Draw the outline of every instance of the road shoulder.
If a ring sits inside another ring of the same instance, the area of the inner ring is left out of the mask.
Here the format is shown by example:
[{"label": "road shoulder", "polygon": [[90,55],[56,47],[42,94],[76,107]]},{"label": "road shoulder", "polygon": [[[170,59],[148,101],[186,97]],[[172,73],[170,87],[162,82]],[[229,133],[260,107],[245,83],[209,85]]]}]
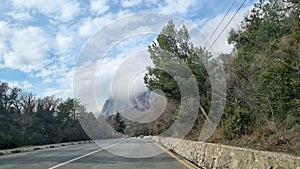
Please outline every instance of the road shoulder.
[{"label": "road shoulder", "polygon": [[185,166],[189,169],[200,169],[200,168],[192,163],[181,156],[177,154],[176,153],[171,151],[159,144],[154,141],[150,138],[146,138],[148,139],[154,144],[161,149],[166,153],[177,160],[179,162]]},{"label": "road shoulder", "polygon": [[28,147],[23,147],[10,149],[0,150],[0,156],[9,155],[19,153],[29,152],[41,150],[50,149],[59,147],[75,145],[82,144],[90,143],[94,142],[91,140],[87,140],[89,141],[82,141],[72,142],[60,143],[44,145]]}]

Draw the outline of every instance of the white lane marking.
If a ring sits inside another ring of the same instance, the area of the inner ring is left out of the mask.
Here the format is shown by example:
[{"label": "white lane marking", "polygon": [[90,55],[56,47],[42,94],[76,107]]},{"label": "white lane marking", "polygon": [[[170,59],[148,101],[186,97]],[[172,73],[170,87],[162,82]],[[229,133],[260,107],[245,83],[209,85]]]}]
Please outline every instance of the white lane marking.
[{"label": "white lane marking", "polygon": [[47,169],[55,169],[59,167],[72,162],[80,159],[93,154],[106,149],[117,145],[129,140],[126,139],[125,140],[111,145],[100,149],[86,154],[76,158],[70,160],[63,163],[57,165],[50,168]]}]

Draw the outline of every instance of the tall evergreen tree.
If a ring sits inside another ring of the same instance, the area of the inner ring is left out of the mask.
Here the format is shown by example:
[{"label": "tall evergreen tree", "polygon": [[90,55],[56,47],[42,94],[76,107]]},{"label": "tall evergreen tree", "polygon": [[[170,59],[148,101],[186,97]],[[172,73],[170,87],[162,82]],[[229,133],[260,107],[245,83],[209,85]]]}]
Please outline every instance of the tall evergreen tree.
[{"label": "tall evergreen tree", "polygon": [[114,117],[114,127],[116,131],[120,133],[124,133],[124,131],[126,127],[125,123],[121,116],[120,117],[120,113],[118,111],[117,113]]}]

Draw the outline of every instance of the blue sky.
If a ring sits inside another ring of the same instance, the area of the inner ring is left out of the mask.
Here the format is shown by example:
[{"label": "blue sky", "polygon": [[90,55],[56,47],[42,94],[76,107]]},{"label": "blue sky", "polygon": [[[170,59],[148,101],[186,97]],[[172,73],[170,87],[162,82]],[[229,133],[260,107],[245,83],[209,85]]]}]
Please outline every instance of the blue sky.
[{"label": "blue sky", "polygon": [[[220,21],[233,2],[234,0],[151,0],[125,0],[121,1],[115,0],[53,0],[49,1],[39,0],[5,0],[1,2],[0,11],[0,81],[7,82],[12,86],[17,86],[26,91],[31,91],[39,96],[55,95],[62,98],[73,97],[73,79],[75,67],[81,51],[89,39],[108,24],[114,23],[117,20],[133,14],[150,12],[179,17],[196,26],[204,36],[209,37],[213,30]],[[147,49],[147,45],[149,45],[156,36],[148,36],[146,37],[140,37],[133,40],[128,39],[114,47],[107,55],[109,59],[103,61],[99,80],[99,93],[103,93],[99,102],[100,108],[105,98],[110,97],[106,87],[102,91],[103,85],[109,84],[112,79],[106,76],[112,76],[113,72],[127,55],[141,48]],[[215,44],[215,50],[219,53],[229,53],[233,47],[226,44],[227,33],[231,27],[237,28],[241,21],[254,2],[253,0],[248,0],[235,18],[226,30]],[[216,34],[218,34],[243,1],[238,0]]]}]

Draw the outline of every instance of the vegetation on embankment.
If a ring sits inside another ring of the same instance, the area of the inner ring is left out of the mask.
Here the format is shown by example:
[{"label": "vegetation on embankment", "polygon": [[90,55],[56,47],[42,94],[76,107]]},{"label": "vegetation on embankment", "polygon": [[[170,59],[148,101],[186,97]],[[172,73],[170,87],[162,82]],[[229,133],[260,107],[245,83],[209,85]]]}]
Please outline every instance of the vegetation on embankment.
[{"label": "vegetation on embankment", "polygon": [[[300,2],[295,0],[260,0],[242,22],[240,30],[232,30],[229,34],[228,42],[234,45],[234,50],[229,58],[223,59],[227,76],[227,91],[225,111],[217,129],[208,141],[239,146],[243,146],[263,150],[279,151],[293,153],[299,155],[300,149],[300,17]],[[158,36],[156,42],[149,46],[149,52],[155,67],[148,69],[148,73],[145,77],[145,82],[150,90],[159,90],[163,91],[168,99],[178,108],[180,107],[180,92],[177,84],[181,83],[180,78],[171,76],[158,68],[162,57],[164,57],[164,53],[168,52],[172,54],[172,58],[167,60],[180,67],[183,62],[189,66],[197,81],[199,89],[201,107],[199,110],[200,113],[193,128],[186,138],[188,139],[197,140],[205,119],[205,114],[210,108],[210,97],[211,86],[208,74],[203,64],[203,61],[213,64],[214,60],[209,61],[210,53],[205,48],[197,47],[192,44],[186,27],[183,27],[177,30],[171,21],[162,31]],[[176,117],[176,111],[172,115]],[[151,130],[151,124],[148,129]]]}]

